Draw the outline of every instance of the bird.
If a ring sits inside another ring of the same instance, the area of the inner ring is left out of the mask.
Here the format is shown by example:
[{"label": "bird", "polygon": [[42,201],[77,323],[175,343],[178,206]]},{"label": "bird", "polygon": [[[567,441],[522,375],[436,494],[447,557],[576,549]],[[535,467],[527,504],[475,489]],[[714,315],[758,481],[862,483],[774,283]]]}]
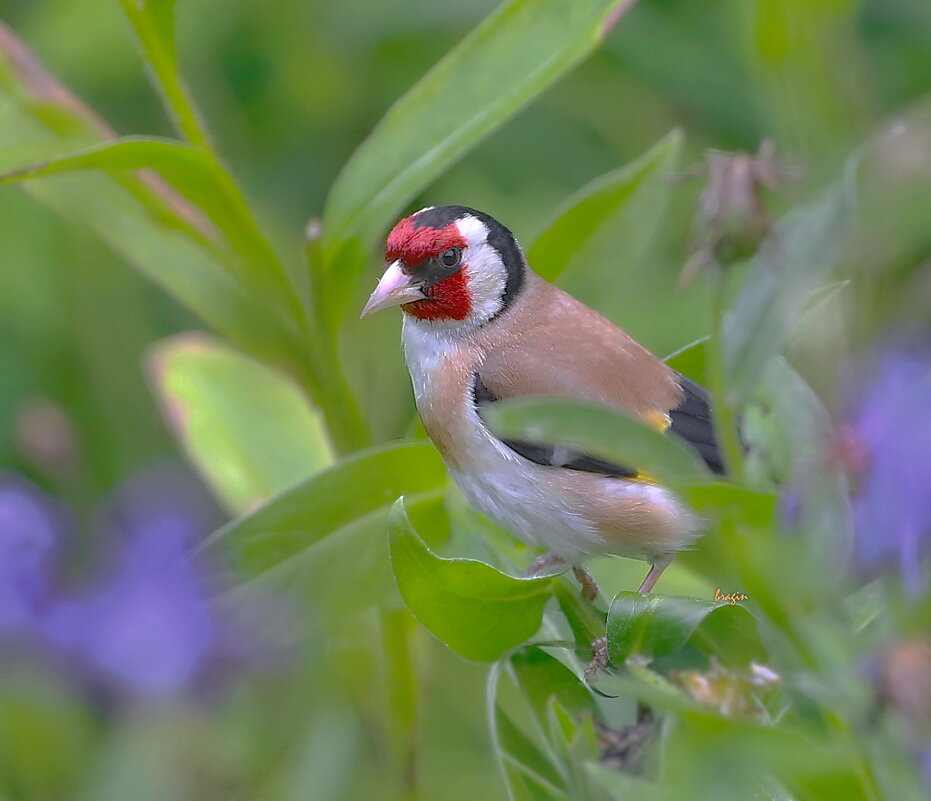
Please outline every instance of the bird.
[{"label": "bird", "polygon": [[462,205],[428,206],[398,221],[388,235],[385,250],[386,268],[361,313],[362,318],[395,306],[403,310],[402,342],[417,409],[424,427],[469,505],[528,545],[546,551],[531,565],[530,575],[561,564],[573,569],[585,596],[593,600],[599,591],[582,563],[591,556],[614,555],[644,559],[652,565],[637,592],[649,594],[677,551],[690,547],[702,533],[704,522],[683,500],[632,465],[615,464],[554,442],[502,439],[487,425],[488,410],[504,400],[532,396],[581,400],[606,405],[684,440],[716,475],[726,471],[715,433],[710,397],[706,389],[670,367],[608,319],[535,273],[511,231],[488,214]]}]

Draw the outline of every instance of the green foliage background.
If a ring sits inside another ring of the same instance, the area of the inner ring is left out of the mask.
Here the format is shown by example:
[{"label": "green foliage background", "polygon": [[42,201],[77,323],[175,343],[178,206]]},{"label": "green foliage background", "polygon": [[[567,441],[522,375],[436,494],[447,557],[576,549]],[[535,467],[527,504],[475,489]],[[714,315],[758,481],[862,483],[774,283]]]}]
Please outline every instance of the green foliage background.
[{"label": "green foliage background", "polygon": [[[854,663],[895,638],[929,626],[929,605],[904,613],[896,589],[855,591],[837,566],[848,527],[843,477],[826,468],[805,486],[815,513],[786,538],[778,519],[773,478],[787,483],[813,465],[830,440],[838,361],[875,339],[889,322],[927,317],[928,201],[931,7],[907,0],[641,0],[519,0],[492,2],[229,0],[1,0],[0,17],[88,107],[75,109],[19,68],[7,40],[0,60],[0,173],[21,187],[0,190],[0,463],[29,475],[88,519],[120,479],[158,458],[184,452],[232,519],[203,546],[237,576],[218,602],[234,614],[266,594],[287,599],[295,616],[261,621],[263,648],[292,650],[287,669],[240,678],[212,704],[182,703],[95,721],[76,690],[48,677],[10,668],[0,676],[0,796],[15,799],[627,799],[862,799],[921,797],[900,729],[875,720]],[[613,603],[586,604],[563,576],[516,580],[534,555],[465,507],[418,427],[398,343],[397,316],[355,319],[379,269],[378,243],[395,218],[411,208],[457,202],[486,210],[512,228],[538,271],[611,317],[660,356],[712,335],[675,362],[745,418],[759,449],[733,484],[716,484],[670,441],[604,411],[558,403],[514,405],[495,422],[503,431],[536,425],[636,462],[683,493],[715,525],[698,550],[676,561],[657,590],[672,599],[642,606],[626,593],[642,579],[642,563],[600,559],[591,569]],[[701,183],[676,180],[708,148],[753,150],[771,136],[805,175],[770,198],[778,245],[734,267],[723,284],[708,275],[684,290],[675,281],[694,246],[694,214]],[[668,680],[669,665],[707,668],[711,656],[737,670],[756,658],[784,677],[775,698],[760,698],[756,715],[732,715],[700,703]],[[595,722],[617,730],[634,723],[638,699],[665,714],[660,743],[636,776],[603,766]],[[50,402],[63,414],[76,440],[70,469],[58,471],[37,460],[24,439],[24,413]],[[615,672],[597,685],[617,698],[596,697],[580,680],[591,640],[607,633]],[[710,603],[718,587],[748,594],[746,608]],[[912,147],[921,169],[888,167]],[[113,142],[89,108],[127,138]]]}]

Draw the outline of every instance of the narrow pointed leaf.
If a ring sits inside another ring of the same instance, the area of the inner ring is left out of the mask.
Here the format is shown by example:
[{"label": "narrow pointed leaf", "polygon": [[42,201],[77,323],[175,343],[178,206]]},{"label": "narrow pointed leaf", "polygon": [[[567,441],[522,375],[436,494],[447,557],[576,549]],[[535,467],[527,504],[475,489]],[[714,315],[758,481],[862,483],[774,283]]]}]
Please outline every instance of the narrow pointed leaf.
[{"label": "narrow pointed leaf", "polygon": [[856,195],[856,178],[860,156],[854,154],[848,163],[842,177],[836,184],[808,203],[794,209],[783,218],[753,260],[740,292],[726,316],[724,334],[724,355],[730,390],[738,402],[746,401],[761,378],[772,357],[783,347],[813,291],[824,284],[842,253],[852,226]]},{"label": "narrow pointed leaf", "polygon": [[604,306],[614,295],[603,291],[606,282],[617,286],[637,268],[662,220],[682,143],[681,133],[674,131],[635,161],[594,180],[569,199],[565,206],[537,237],[528,251],[528,259],[534,270],[549,281],[557,281],[575,296],[610,316],[611,308]]},{"label": "narrow pointed leaf", "polygon": [[403,501],[399,500],[393,508],[389,519],[391,564],[399,590],[407,605],[425,628],[454,651],[470,660],[487,662],[496,660],[509,650],[526,641],[539,629],[545,604],[550,596],[551,578],[515,578],[501,572],[489,565],[475,560],[441,558],[430,550],[413,528],[405,511]]},{"label": "narrow pointed leaf", "polygon": [[450,52],[394,105],[344,168],[329,197],[324,218],[325,255],[328,271],[339,270],[342,289],[340,313],[352,287],[349,277],[360,275],[375,239],[407,202],[477,143],[595,49],[609,24],[633,0],[510,0],[499,7]]},{"label": "narrow pointed leaf", "polygon": [[669,355],[663,360],[669,366],[701,385],[707,385],[706,371],[707,367],[706,344],[710,338],[705,336],[680,348]]},{"label": "narrow pointed leaf", "polygon": [[708,481],[708,475],[695,454],[673,436],[664,434],[618,412],[599,404],[552,399],[530,398],[498,402],[486,412],[492,428],[499,436],[532,442],[563,445],[621,465],[630,466],[674,488]]},{"label": "narrow pointed leaf", "polygon": [[[271,309],[261,304],[234,280],[189,209],[168,187],[143,177],[127,176],[123,181],[102,173],[77,176],[63,175],[22,185],[26,192],[67,219],[89,227],[120,256],[200,316],[207,324],[251,353],[276,362],[294,364],[302,358],[293,336]],[[9,30],[0,23],[0,155],[0,164],[6,171],[24,162],[19,158],[44,160],[89,144],[91,140],[114,136],[108,126],[47,72]]]},{"label": "narrow pointed leaf", "polygon": [[[171,186],[203,212],[225,237],[238,256],[225,263],[248,285],[266,291],[272,301],[289,293],[287,281],[271,247],[257,226],[228,174],[202,151],[178,141],[148,137],[126,137],[94,144],[71,152],[62,152],[0,175],[0,183],[12,183],[52,175],[87,170],[154,170]],[[297,303],[292,297],[288,302]]]},{"label": "narrow pointed leaf", "polygon": [[597,706],[591,693],[576,675],[560,661],[543,650],[534,646],[528,646],[515,651],[510,660],[516,682],[525,696],[541,724],[545,721],[547,706],[551,698],[556,698],[565,710],[575,715],[584,713],[596,714]]},{"label": "narrow pointed leaf", "polygon": [[500,705],[496,705],[497,743],[502,752],[502,757],[527,778],[537,783],[545,784],[557,792],[565,790],[561,778],[551,762],[535,744],[509,718]]}]

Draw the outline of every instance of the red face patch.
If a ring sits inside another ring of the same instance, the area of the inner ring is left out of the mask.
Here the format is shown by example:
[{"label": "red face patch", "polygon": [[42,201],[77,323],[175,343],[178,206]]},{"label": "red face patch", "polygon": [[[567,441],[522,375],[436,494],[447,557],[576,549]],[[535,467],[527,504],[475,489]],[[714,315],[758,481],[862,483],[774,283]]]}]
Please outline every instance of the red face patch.
[{"label": "red face patch", "polygon": [[402,305],[405,312],[419,319],[426,320],[450,319],[459,320],[465,319],[471,311],[471,294],[468,287],[467,267],[434,285],[425,288],[428,299]]},{"label": "red face patch", "polygon": [[451,222],[441,229],[425,226],[416,227],[414,223],[416,214],[400,220],[392,230],[387,239],[385,255],[386,262],[401,261],[406,268],[413,268],[428,259],[438,257],[446,248],[456,247],[464,249],[468,243],[461,234],[455,222]]}]

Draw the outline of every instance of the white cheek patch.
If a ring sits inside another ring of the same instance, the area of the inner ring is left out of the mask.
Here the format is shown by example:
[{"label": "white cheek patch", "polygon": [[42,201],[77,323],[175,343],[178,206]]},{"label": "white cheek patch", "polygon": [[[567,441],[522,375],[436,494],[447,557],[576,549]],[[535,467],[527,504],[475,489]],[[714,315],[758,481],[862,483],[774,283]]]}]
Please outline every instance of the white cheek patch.
[{"label": "white cheek patch", "polygon": [[468,287],[471,295],[472,309],[466,321],[474,325],[480,325],[495,316],[502,308],[507,278],[507,273],[498,252],[487,243],[488,229],[482,221],[475,217],[468,216],[456,221],[459,230],[468,245],[462,257],[467,267]]},{"label": "white cheek patch", "polygon": [[470,246],[465,255],[469,291],[471,295],[472,308],[467,319],[474,324],[479,325],[489,320],[501,311],[506,285],[506,271],[496,250],[489,245],[483,244],[477,248]]}]

